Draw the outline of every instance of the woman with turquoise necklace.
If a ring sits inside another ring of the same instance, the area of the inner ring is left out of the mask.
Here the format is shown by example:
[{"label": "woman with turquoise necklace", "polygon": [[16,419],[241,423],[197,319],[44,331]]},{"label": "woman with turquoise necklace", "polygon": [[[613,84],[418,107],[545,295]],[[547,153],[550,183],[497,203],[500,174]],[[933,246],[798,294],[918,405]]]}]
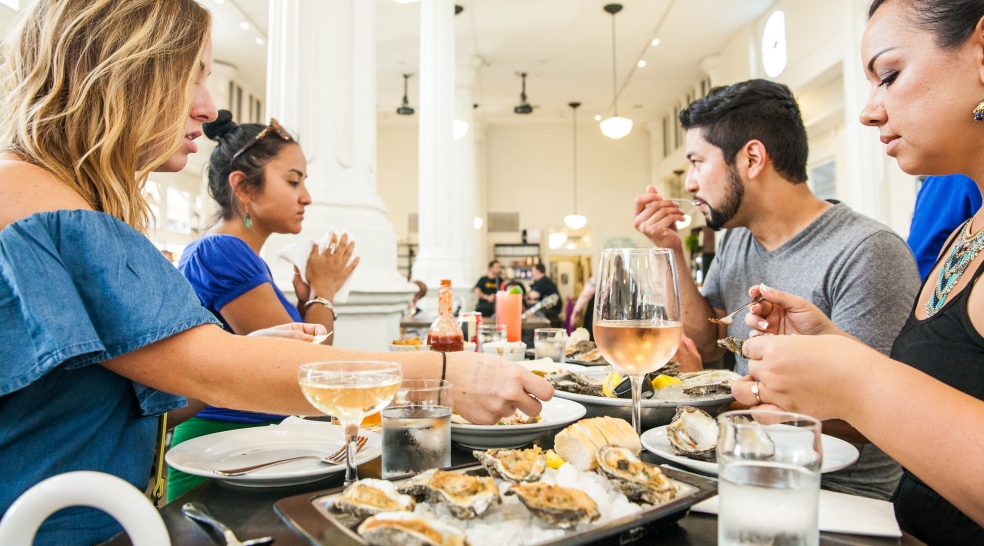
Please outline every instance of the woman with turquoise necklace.
[{"label": "woman with turquoise necklace", "polygon": [[[761,285],[751,288],[751,296],[762,295],[766,301],[752,307],[745,321],[759,334],[743,344],[751,375],[733,386],[736,399],[741,403],[805,413],[823,420],[841,418],[903,465],[905,472],[892,500],[901,529],[930,544],[984,544],[984,298],[984,289],[976,286],[984,271],[984,215],[979,213],[951,235],[894,344],[889,359],[839,330],[821,311],[805,300]],[[861,60],[872,89],[860,122],[878,129],[887,152],[907,174],[964,174],[984,185],[984,4],[984,0],[874,0],[869,11],[870,20],[862,42]],[[885,278],[885,290],[892,290],[892,279]]]}]

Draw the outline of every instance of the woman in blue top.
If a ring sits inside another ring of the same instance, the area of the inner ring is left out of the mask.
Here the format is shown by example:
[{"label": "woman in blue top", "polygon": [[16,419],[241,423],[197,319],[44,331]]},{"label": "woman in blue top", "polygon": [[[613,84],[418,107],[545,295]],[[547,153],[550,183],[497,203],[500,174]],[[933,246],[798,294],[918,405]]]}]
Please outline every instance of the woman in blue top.
[{"label": "woman in blue top", "polygon": [[[330,333],[334,328],[333,297],[358,264],[358,258],[352,259],[353,245],[345,235],[320,254],[314,246],[306,266],[305,283],[298,271],[293,283],[300,300],[296,306],[289,302],[273,281],[271,271],[258,253],[272,233],[300,233],[305,207],[312,201],[305,186],[306,160],[295,140],[274,120],[266,126],[256,124],[236,125],[229,111],[220,109],[217,120],[203,125],[205,135],[218,143],[211,155],[207,170],[210,194],[219,206],[215,224],[205,235],[187,247],[180,259],[179,270],[189,281],[202,302],[233,334],[247,335],[257,330],[290,322],[302,322],[324,325]],[[284,416],[209,407],[174,428],[172,446],[203,435],[235,429],[267,425],[282,420]],[[167,496],[170,502],[205,479],[169,468]],[[189,400],[189,408],[200,409],[203,404]]]},{"label": "woman in blue top", "polygon": [[[204,82],[211,68],[210,15],[193,0],[40,0],[27,9],[2,50],[0,74],[0,439],[0,513],[4,513],[24,491],[48,477],[76,470],[94,470],[117,475],[143,490],[150,472],[159,415],[183,406],[187,395],[215,406],[274,413],[315,414],[297,386],[297,366],[304,362],[340,359],[389,359],[400,363],[407,378],[442,377],[442,355],[427,352],[397,354],[344,350],[309,343],[228,334],[200,301],[188,283],[139,232],[147,226],[148,208],[139,191],[151,171],[180,171],[195,148],[201,125],[217,116]],[[518,409],[535,415],[554,392],[547,381],[504,359],[476,353],[448,354],[446,377],[455,387],[456,410],[473,423],[492,423]],[[107,514],[81,507],[56,512],[42,527],[33,544],[68,546],[100,543],[122,530]]]}]

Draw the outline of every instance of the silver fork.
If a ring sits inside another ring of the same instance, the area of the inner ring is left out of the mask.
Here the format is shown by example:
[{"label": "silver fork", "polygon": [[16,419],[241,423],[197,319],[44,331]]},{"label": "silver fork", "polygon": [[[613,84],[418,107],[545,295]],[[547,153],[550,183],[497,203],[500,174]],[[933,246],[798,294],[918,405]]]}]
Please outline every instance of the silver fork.
[{"label": "silver fork", "polygon": [[729,314],[719,319],[717,318],[708,318],[709,321],[715,324],[729,325],[732,324],[734,316],[739,312],[748,307],[754,304],[762,302],[765,299],[761,296],[758,296]]},{"label": "silver fork", "polygon": [[272,544],[274,541],[273,537],[265,537],[241,542],[234,534],[231,529],[214,518],[207,510],[204,506],[199,503],[187,503],[182,506],[182,512],[188,517],[197,521],[205,523],[211,526],[223,534],[227,546],[258,546]]},{"label": "silver fork", "polygon": [[[213,473],[223,476],[238,476],[247,474],[258,470],[293,461],[308,459],[318,459],[327,464],[340,464],[345,462],[346,456],[346,446],[344,446],[330,455],[324,457],[316,455],[306,455],[279,460],[241,468],[222,470],[213,470]],[[357,454],[366,445],[368,437],[358,436],[357,441]]]}]

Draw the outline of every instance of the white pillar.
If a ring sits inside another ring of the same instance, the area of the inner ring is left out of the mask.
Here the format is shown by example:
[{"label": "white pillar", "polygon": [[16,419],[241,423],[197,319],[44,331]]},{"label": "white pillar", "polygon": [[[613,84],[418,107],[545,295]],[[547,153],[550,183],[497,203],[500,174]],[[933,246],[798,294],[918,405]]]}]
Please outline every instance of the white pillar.
[{"label": "white pillar", "polygon": [[[474,233],[473,214],[465,220],[460,210],[463,206],[474,213],[474,205],[466,205],[460,181],[455,180],[454,156],[461,151],[455,144],[453,137],[453,121],[456,114],[454,0],[422,0],[420,18],[419,168],[418,184],[419,200],[418,231],[419,253],[413,267],[413,278],[421,280],[435,291],[441,279],[450,279],[457,292],[473,283],[464,247],[465,233]],[[474,196],[473,182],[470,196]],[[472,174],[474,158],[472,151]]]},{"label": "white pillar", "polygon": [[[468,130],[464,136],[454,141],[453,182],[454,193],[458,204],[454,207],[458,217],[454,220],[456,225],[464,226],[459,230],[454,230],[454,246],[460,250],[461,257],[464,261],[464,281],[473,281],[487,270],[483,267],[478,267],[477,262],[479,240],[478,231],[474,227],[474,220],[477,215],[478,205],[476,159],[476,134],[474,110],[473,90],[481,60],[475,56],[468,56],[457,59],[456,76],[456,120],[467,124]],[[459,288],[470,288],[469,282]]]},{"label": "white pillar", "polygon": [[[351,281],[352,292],[347,302],[335,304],[340,317],[335,326],[335,346],[379,350],[398,337],[399,317],[416,288],[398,274],[396,236],[392,224],[386,219],[384,206],[376,191],[376,120],[375,3],[358,0],[270,0],[269,56],[267,82],[267,111],[297,136],[308,160],[308,186],[313,202],[308,208],[301,237],[320,238],[333,226],[349,230],[356,242],[356,252],[362,259]],[[264,249],[264,256],[274,271],[275,280],[284,292],[292,291],[292,266],[274,259],[274,253],[298,237],[273,235]]]},{"label": "white pillar", "polygon": [[890,221],[886,204],[889,195],[886,181],[884,148],[879,139],[879,133],[877,129],[862,125],[859,120],[870,91],[870,84],[865,77],[860,58],[861,40],[866,24],[867,0],[847,0],[842,11],[846,39],[843,66],[845,129],[847,153],[847,178],[849,182],[849,192],[845,200],[854,210],[886,224]]}]

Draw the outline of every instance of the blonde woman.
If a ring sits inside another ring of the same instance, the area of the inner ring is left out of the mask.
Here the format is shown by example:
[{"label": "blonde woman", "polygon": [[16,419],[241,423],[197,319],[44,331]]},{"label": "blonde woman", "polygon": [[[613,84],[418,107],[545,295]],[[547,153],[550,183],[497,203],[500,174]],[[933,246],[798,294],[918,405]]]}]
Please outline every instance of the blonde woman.
[{"label": "blonde woman", "polygon": [[[186,395],[216,406],[273,413],[313,414],[297,386],[296,367],[303,362],[347,358],[386,358],[399,360],[407,377],[446,377],[454,384],[460,413],[473,422],[490,423],[518,408],[533,415],[552,394],[550,384],[511,362],[474,353],[449,354],[444,372],[441,353],[421,353],[397,356],[337,349],[285,340],[235,336],[222,330],[185,281],[140,232],[147,224],[148,209],[139,192],[150,172],[181,170],[204,123],[217,115],[203,81],[211,68],[210,14],[193,0],[40,0],[28,10],[4,47],[0,83],[0,270],[0,469],[0,513],[30,486],[52,475],[80,469],[104,471],[122,477],[141,489],[146,485],[155,443],[156,415],[182,406]],[[35,545],[91,544],[104,541],[122,529],[106,515],[80,507],[59,512],[41,527]]]}]

